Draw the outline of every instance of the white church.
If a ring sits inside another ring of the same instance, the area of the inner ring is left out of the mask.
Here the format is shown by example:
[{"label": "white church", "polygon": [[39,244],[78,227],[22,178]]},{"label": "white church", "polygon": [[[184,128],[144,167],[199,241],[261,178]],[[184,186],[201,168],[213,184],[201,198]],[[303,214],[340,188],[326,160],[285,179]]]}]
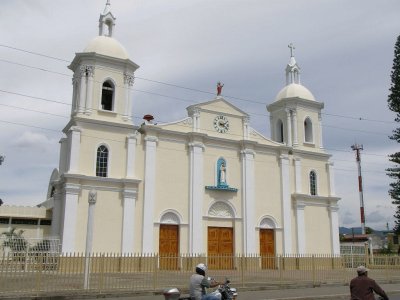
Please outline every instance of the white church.
[{"label": "white church", "polygon": [[82,52],[77,53],[69,67],[73,72],[73,99],[70,119],[63,130],[65,137],[61,139],[59,168],[54,170],[50,178],[48,197],[52,212],[51,235],[60,237],[63,253],[76,252],[154,253],[165,254],[256,254],[268,255],[291,254],[340,254],[338,215],[338,198],[335,194],[333,165],[330,161],[331,155],[324,150],[321,114],[324,104],[316,100],[312,93],[300,83],[300,70],[292,53],[286,69],[287,84],[266,107],[270,115],[271,138],[267,138],[251,127],[249,115],[222,97],[220,84],[215,98],[187,107],[187,118],[163,124],[153,124],[151,115],[146,115],[143,124],[134,124],[132,116],[135,111],[135,100],[131,95],[135,71],[140,67],[132,61],[124,47],[114,38],[115,18],[108,1],[99,21],[99,35],[90,41]]}]

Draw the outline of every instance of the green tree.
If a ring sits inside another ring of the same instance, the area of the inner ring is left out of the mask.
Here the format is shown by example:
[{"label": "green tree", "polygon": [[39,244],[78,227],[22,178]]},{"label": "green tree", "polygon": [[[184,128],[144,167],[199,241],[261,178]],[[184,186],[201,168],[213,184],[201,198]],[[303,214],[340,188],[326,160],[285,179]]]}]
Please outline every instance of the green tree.
[{"label": "green tree", "polygon": [[17,229],[13,227],[8,231],[3,232],[0,236],[5,238],[2,244],[2,248],[8,247],[11,251],[16,252],[25,252],[28,246],[28,243],[24,237],[22,236],[24,232],[23,230],[18,230],[17,232]]},{"label": "green tree", "polygon": [[[398,36],[395,44],[393,65],[391,75],[391,82],[390,93],[388,97],[388,105],[390,110],[396,113],[395,121],[400,123],[400,36]],[[391,196],[393,205],[396,205],[396,211],[394,215],[395,219],[395,225],[393,229],[398,235],[400,232],[400,151],[389,155],[389,161],[395,164],[394,166],[386,169],[387,175],[395,181],[390,183],[389,195]],[[389,138],[396,141],[400,144],[400,126],[399,128],[394,129],[392,134]]]}]

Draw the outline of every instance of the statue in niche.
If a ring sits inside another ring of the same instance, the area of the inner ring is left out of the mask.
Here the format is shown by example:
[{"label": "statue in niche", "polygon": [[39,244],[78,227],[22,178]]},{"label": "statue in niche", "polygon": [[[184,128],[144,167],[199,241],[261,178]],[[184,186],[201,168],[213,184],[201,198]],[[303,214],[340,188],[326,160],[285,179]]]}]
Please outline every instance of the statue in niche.
[{"label": "statue in niche", "polygon": [[225,160],[221,158],[221,159],[218,160],[217,165],[217,186],[227,186],[226,173],[226,164]]},{"label": "statue in niche", "polygon": [[220,166],[220,184],[226,184],[226,169],[224,161]]}]

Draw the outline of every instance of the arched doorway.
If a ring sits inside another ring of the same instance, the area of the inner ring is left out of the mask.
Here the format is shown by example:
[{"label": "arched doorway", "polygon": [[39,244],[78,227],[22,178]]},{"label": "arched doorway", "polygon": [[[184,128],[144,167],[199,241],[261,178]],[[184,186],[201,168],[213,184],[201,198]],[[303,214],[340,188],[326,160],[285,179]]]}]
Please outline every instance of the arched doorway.
[{"label": "arched doorway", "polygon": [[[234,237],[234,231],[233,227],[220,226],[209,226],[208,229],[208,267],[211,269],[233,269]],[[216,202],[210,207],[208,215],[211,217],[233,219],[234,215],[233,209],[229,205],[224,202]]]},{"label": "arched doorway", "polygon": [[169,270],[174,270],[178,269],[179,253],[179,226],[180,222],[179,218],[175,213],[171,212],[166,212],[162,217],[160,222],[159,245],[159,249],[160,269]]},{"label": "arched doorway", "polygon": [[276,267],[275,260],[276,259],[275,254],[275,223],[270,217],[266,217],[261,220],[260,226],[260,230],[259,234],[260,244],[260,249],[261,263],[262,269],[273,269]]}]

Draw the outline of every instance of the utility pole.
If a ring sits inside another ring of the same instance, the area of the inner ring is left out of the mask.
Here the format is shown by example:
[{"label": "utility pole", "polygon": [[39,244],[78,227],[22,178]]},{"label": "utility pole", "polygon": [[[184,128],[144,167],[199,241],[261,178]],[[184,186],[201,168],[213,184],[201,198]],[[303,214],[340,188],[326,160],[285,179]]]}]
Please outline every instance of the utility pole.
[{"label": "utility pole", "polygon": [[365,235],[365,216],[364,209],[363,190],[362,180],[361,169],[361,163],[360,150],[363,150],[363,145],[362,145],[355,144],[351,146],[351,150],[356,151],[356,159],[358,167],[358,177],[359,189],[360,207],[361,227],[361,233]]}]

